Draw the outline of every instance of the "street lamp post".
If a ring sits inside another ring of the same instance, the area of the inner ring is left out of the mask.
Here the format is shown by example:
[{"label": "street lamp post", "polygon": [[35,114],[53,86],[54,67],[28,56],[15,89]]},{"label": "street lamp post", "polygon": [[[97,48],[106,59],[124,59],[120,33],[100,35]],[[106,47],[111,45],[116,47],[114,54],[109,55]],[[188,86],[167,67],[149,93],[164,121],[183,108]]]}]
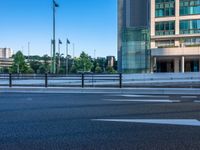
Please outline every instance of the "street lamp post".
[{"label": "street lamp post", "polygon": [[60,7],[59,6],[55,1],[56,0],[53,0],[53,42],[52,40],[53,48],[53,52],[52,67],[52,73],[55,74],[56,72],[56,55],[55,57],[56,53],[56,43],[55,39],[56,37],[55,32],[55,27],[56,29],[55,25],[56,26],[55,20],[56,22],[56,13],[55,15],[56,11],[56,7]]}]

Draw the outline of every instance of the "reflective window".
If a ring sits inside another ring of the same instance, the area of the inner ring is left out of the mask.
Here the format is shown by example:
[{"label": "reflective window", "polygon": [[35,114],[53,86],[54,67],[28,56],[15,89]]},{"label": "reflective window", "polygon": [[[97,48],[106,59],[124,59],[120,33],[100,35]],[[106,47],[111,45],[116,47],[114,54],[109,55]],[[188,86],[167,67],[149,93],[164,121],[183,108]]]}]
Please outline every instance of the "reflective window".
[{"label": "reflective window", "polygon": [[195,34],[200,33],[200,20],[184,20],[180,21],[180,34]]},{"label": "reflective window", "polygon": [[200,14],[200,0],[180,0],[180,15],[189,15]]},{"label": "reflective window", "polygon": [[175,21],[171,21],[167,22],[157,22],[155,27],[156,35],[161,35],[159,36],[166,35],[174,35],[175,33]]},{"label": "reflective window", "polygon": [[156,4],[155,8],[156,6],[155,14],[156,12],[155,16],[157,17],[161,17],[174,16],[175,14],[175,1],[173,0],[156,0]]}]

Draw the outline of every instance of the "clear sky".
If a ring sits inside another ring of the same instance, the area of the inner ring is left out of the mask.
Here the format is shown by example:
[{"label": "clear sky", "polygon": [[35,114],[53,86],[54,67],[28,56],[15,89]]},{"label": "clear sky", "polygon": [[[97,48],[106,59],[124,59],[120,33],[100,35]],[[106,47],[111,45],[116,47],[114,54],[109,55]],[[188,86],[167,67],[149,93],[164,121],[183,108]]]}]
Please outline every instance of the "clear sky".
[{"label": "clear sky", "polygon": [[[75,55],[78,56],[81,51],[85,51],[92,56],[94,56],[94,49],[96,49],[96,56],[117,55],[117,0],[57,0],[57,2],[60,6],[57,10],[57,30],[56,32],[57,38],[61,38],[63,42],[62,48],[62,52],[65,53],[65,43],[67,36],[71,42],[71,43],[75,43]],[[18,50],[23,50],[24,54],[28,53],[27,46],[29,41],[31,43],[30,48],[30,52],[32,56],[36,54],[41,55],[46,54],[50,54],[50,43],[52,36],[52,0],[0,0],[1,4],[0,15],[1,20],[0,23],[0,47],[7,47],[12,48],[15,52]],[[72,55],[72,44],[71,44],[69,53]]]}]

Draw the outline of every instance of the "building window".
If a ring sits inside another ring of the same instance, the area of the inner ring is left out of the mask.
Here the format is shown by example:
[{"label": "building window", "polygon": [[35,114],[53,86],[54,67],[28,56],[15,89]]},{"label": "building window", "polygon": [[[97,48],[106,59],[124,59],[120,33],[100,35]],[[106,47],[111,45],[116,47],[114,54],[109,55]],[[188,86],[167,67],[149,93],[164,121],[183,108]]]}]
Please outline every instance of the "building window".
[{"label": "building window", "polygon": [[200,20],[184,20],[180,21],[180,34],[199,34],[200,32]]},{"label": "building window", "polygon": [[200,0],[180,0],[180,14],[181,16],[185,15],[189,15],[200,14]]},{"label": "building window", "polygon": [[200,46],[200,38],[185,38],[184,41],[184,45],[187,46]]},{"label": "building window", "polygon": [[170,47],[174,47],[175,45],[175,41],[173,40],[163,40],[161,41],[156,41],[156,47],[161,48]]},{"label": "building window", "polygon": [[156,0],[156,5],[155,16],[158,17],[162,17],[175,16],[175,1],[173,0]]},{"label": "building window", "polygon": [[157,22],[155,27],[156,35],[162,36],[165,35],[174,35],[175,33],[175,21],[170,21],[168,22]]}]

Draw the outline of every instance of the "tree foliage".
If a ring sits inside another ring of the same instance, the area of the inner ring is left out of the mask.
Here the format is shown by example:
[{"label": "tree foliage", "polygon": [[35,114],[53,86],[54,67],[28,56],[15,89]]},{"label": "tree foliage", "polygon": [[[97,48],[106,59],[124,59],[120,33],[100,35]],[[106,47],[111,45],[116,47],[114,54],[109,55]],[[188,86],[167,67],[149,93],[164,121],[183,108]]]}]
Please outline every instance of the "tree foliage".
[{"label": "tree foliage", "polygon": [[14,56],[14,62],[13,64],[10,68],[10,73],[29,73],[29,71],[30,71],[28,66],[26,62],[25,63],[25,58],[22,52],[20,51],[18,51]]},{"label": "tree foliage", "polygon": [[[78,59],[77,57],[74,61],[74,65],[76,66],[73,66],[77,68],[76,69],[77,72],[91,72],[92,67],[93,65],[91,60],[92,60],[90,56],[84,52],[83,51]],[[73,68],[74,69],[75,71],[75,68]]]}]

